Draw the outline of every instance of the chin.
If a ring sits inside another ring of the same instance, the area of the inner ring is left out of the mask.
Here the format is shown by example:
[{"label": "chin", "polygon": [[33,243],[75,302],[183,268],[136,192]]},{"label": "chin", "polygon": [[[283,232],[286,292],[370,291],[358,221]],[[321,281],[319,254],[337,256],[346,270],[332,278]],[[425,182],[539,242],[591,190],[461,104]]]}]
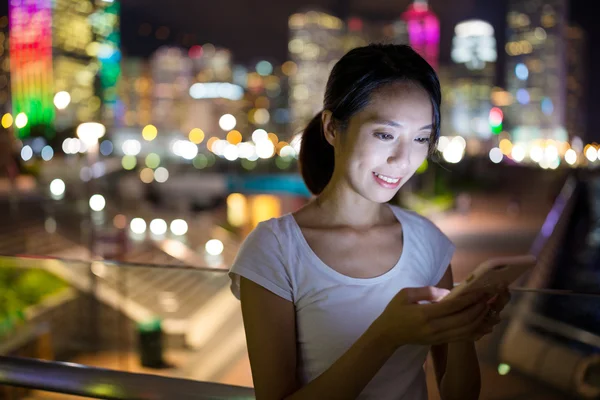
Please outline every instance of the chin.
[{"label": "chin", "polygon": [[373,189],[365,191],[365,193],[362,193],[364,197],[373,202],[382,204],[387,203],[394,198],[399,191],[400,187],[394,190],[386,189],[381,188],[377,187]]}]

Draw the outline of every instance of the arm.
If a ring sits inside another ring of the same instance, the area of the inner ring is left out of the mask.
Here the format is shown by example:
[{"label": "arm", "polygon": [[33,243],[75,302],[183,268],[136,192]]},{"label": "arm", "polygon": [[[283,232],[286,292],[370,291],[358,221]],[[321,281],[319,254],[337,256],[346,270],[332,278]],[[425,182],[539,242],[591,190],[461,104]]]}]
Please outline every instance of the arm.
[{"label": "arm", "polygon": [[241,278],[241,294],[242,310],[256,396],[257,400],[308,399],[322,398],[324,393],[328,393],[328,399],[343,399],[356,398],[396,349],[384,338],[382,325],[376,320],[348,351],[320,376],[302,388],[297,379],[296,329],[294,304],[274,294],[252,281]]},{"label": "arm", "polygon": [[[481,386],[481,382],[479,364],[474,344],[471,340],[464,342],[457,342],[432,346],[431,350],[437,382],[440,392],[441,399],[445,400],[460,399],[478,399]],[[438,284],[438,287],[450,290],[453,288],[453,277],[450,265],[446,272]]]}]

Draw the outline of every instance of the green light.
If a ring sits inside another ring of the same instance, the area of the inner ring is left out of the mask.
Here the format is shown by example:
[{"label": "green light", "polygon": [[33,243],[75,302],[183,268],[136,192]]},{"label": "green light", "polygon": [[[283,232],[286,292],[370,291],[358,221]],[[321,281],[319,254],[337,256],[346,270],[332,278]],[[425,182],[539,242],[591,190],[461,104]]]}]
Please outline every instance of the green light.
[{"label": "green light", "polygon": [[127,155],[122,158],[122,165],[124,169],[129,170],[133,170],[136,166],[137,164],[137,160],[135,156]]},{"label": "green light", "polygon": [[245,159],[242,159],[241,162],[242,167],[247,170],[252,170],[257,167],[257,163],[258,162]]},{"label": "green light", "polygon": [[425,172],[426,171],[428,167],[428,162],[426,158],[424,161],[417,170],[416,172],[417,174],[421,174]]},{"label": "green light", "polygon": [[202,169],[207,167],[208,165],[208,158],[203,154],[199,154],[198,156],[194,158],[193,162],[192,162],[194,167],[198,169]]},{"label": "green light", "polygon": [[89,391],[97,396],[104,397],[113,397],[113,398],[119,394],[119,390],[115,385],[103,383],[95,384],[89,386]]},{"label": "green light", "polygon": [[146,166],[152,169],[156,169],[160,164],[160,156],[154,153],[149,153],[151,154],[148,154],[145,160]]},{"label": "green light", "polygon": [[291,160],[287,157],[277,157],[275,161],[276,165],[279,169],[285,169],[289,168],[291,164]]},{"label": "green light", "polygon": [[512,368],[507,364],[502,363],[498,365],[498,373],[503,376],[508,374]]},{"label": "green light", "polygon": [[490,127],[492,128],[492,133],[494,134],[498,134],[503,131],[503,126],[501,122],[499,125],[494,126]]},{"label": "green light", "polygon": [[207,156],[208,163],[207,167],[212,167],[216,162],[216,156],[214,154],[210,153]]}]

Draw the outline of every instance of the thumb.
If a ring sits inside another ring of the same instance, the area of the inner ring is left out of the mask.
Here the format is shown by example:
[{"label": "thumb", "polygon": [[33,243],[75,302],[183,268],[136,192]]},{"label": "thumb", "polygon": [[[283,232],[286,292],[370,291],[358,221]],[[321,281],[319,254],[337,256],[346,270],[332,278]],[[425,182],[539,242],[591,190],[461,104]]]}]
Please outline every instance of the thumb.
[{"label": "thumb", "polygon": [[426,287],[410,288],[403,289],[405,299],[407,303],[417,303],[425,301],[428,302],[435,302],[439,301],[451,292],[449,290],[431,286]]}]

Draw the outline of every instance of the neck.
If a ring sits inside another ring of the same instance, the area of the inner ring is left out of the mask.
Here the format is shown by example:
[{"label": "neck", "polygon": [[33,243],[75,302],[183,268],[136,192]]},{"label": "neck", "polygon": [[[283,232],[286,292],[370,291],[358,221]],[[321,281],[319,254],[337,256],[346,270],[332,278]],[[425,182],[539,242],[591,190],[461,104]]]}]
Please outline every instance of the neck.
[{"label": "neck", "polygon": [[375,225],[382,221],[384,217],[382,204],[371,201],[357,194],[347,183],[343,182],[335,183],[332,178],[332,181],[316,199],[316,204],[323,216],[323,221],[329,225],[338,226],[349,226],[355,228],[367,228]]}]

